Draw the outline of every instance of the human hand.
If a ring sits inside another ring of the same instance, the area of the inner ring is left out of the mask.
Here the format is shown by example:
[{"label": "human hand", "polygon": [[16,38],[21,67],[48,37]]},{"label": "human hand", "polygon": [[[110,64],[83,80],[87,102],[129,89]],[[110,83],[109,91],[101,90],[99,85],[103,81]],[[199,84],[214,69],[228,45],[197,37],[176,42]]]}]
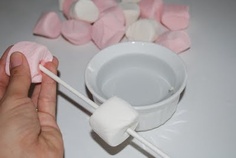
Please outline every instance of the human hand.
[{"label": "human hand", "polygon": [[[64,153],[62,136],[56,121],[55,115],[56,113],[56,82],[44,74],[42,74],[43,78],[42,83],[35,85],[31,98],[28,95],[31,83],[31,78],[28,63],[24,55],[18,52],[11,55],[11,60],[10,67],[11,77],[7,76],[5,72],[5,66],[7,54],[10,48],[8,48],[0,59],[0,157],[3,158],[62,158]],[[58,61],[55,57],[52,62],[47,62],[44,66],[56,74],[58,65]]]}]

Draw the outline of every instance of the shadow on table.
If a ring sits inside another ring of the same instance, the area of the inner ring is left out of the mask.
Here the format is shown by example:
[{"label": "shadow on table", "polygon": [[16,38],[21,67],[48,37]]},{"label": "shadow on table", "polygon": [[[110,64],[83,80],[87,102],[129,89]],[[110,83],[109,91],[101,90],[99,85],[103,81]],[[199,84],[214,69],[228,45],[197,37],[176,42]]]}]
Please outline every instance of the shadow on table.
[{"label": "shadow on table", "polygon": [[121,151],[127,146],[129,145],[136,149],[136,150],[140,151],[140,153],[144,155],[148,158],[154,158],[156,157],[152,155],[147,151],[141,148],[139,145],[132,141],[132,139],[134,138],[130,137],[122,143],[119,145],[115,147],[113,147],[109,145],[93,131],[91,131],[91,134],[90,132],[92,138],[104,149],[111,155],[115,155],[119,153]]}]

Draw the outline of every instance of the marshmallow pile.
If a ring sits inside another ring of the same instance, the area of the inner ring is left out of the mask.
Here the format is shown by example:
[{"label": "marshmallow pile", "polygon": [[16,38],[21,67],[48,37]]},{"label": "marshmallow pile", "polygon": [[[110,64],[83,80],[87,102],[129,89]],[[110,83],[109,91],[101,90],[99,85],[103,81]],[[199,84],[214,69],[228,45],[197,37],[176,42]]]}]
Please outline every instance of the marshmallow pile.
[{"label": "marshmallow pile", "polygon": [[117,0],[59,0],[59,6],[65,18],[64,21],[60,19],[57,13],[53,12],[47,12],[42,14],[35,26],[33,32],[36,35],[54,39],[62,35],[66,40],[75,45],[82,45],[91,41],[95,43],[99,49],[102,49],[113,44],[115,44],[122,41],[122,39],[133,41],[155,42],[168,48],[177,53],[180,53],[190,48],[191,44],[190,39],[186,31],[189,25],[189,21],[190,17],[189,12],[189,6],[174,4],[166,4],[161,0],[122,0],[118,2]]}]

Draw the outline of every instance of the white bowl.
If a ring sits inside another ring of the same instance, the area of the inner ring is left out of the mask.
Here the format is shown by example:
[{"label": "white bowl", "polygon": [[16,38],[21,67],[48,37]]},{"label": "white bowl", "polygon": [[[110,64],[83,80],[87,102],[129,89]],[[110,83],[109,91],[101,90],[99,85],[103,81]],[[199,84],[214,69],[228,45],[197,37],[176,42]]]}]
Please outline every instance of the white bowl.
[{"label": "white bowl", "polygon": [[185,65],[178,55],[168,49],[154,43],[138,42],[124,42],[105,48],[93,57],[89,63],[85,72],[85,82],[88,89],[91,93],[95,102],[99,104],[103,103],[109,98],[113,96],[117,96],[129,102],[139,113],[139,125],[136,130],[141,131],[149,130],[157,127],[169,120],[176,110],[180,95],[186,85],[187,75]]}]

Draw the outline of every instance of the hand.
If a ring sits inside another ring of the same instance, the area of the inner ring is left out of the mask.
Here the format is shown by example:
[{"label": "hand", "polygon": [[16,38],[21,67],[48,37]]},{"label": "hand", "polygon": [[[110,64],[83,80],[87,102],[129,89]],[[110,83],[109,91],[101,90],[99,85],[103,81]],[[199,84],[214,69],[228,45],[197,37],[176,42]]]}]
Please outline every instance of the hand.
[{"label": "hand", "polygon": [[[62,136],[56,121],[55,115],[56,113],[56,82],[44,74],[43,77],[42,83],[35,85],[31,98],[28,95],[31,84],[31,78],[28,63],[24,55],[18,52],[11,55],[10,71],[11,75],[10,77],[5,74],[5,66],[7,54],[10,48],[8,48],[0,59],[0,157],[3,158],[62,158],[64,153]],[[52,62],[47,62],[44,66],[56,74],[58,65],[58,61],[55,57]]]}]

